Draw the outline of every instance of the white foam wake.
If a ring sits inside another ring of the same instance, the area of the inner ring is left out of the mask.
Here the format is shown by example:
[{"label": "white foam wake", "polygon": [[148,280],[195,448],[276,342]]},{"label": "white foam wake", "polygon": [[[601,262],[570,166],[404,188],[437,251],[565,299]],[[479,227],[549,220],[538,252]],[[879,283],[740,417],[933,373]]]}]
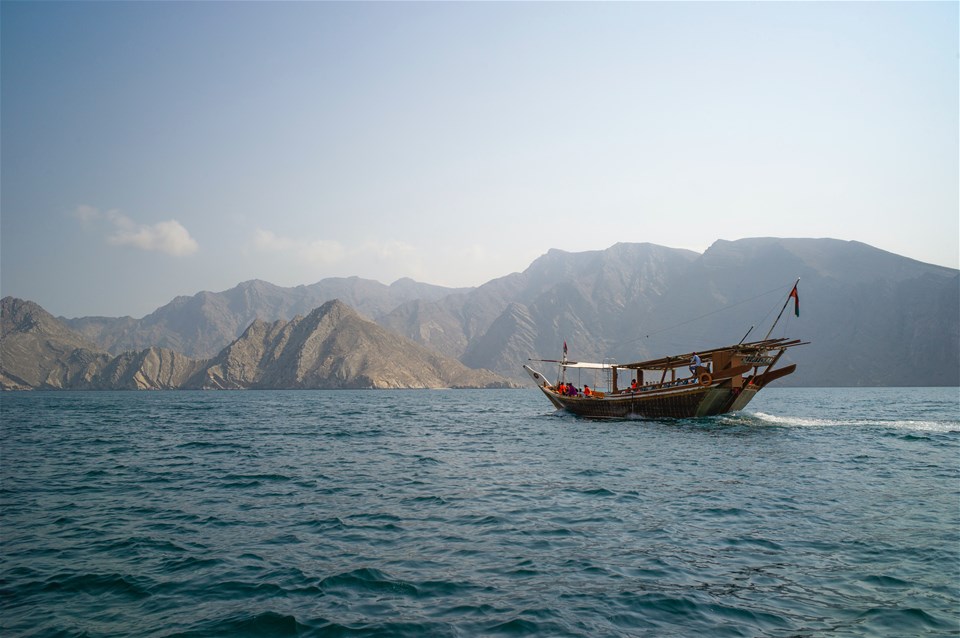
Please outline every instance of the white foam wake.
[{"label": "white foam wake", "polygon": [[864,419],[837,419],[774,415],[761,412],[751,412],[746,414],[768,424],[797,427],[832,427],[855,426],[870,426],[894,428],[921,431],[950,432],[960,432],[960,421],[894,420]]}]

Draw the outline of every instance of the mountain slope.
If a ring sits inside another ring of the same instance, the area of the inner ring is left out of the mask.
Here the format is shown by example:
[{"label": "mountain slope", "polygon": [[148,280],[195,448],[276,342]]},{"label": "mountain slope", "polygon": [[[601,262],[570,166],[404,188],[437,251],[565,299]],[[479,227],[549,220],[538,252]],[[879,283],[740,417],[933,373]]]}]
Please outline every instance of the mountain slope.
[{"label": "mountain slope", "polygon": [[960,385],[960,316],[958,270],[921,263],[859,243],[828,239],[757,238],[714,243],[703,255],[644,244],[618,244],[604,251],[573,253],[551,250],[523,272],[489,282],[470,292],[440,300],[416,313],[445,328],[440,341],[415,318],[408,303],[380,321],[409,337],[457,356],[469,365],[481,365],[512,379],[523,379],[519,363],[528,358],[557,357],[565,340],[574,359],[632,361],[738,342],[750,329],[751,338],[761,338],[769,329],[796,277],[800,277],[801,317],[786,311],[773,336],[789,335],[810,340],[812,344],[789,354],[801,367],[783,385]]},{"label": "mountain slope", "polygon": [[258,388],[281,389],[318,388],[393,388],[510,387],[506,380],[485,370],[472,370],[453,359],[446,358],[385,330],[339,301],[331,301],[307,315],[287,322],[254,320],[244,334],[211,360],[195,360],[168,349],[155,347],[122,353],[115,357],[96,348],[36,304],[8,297],[2,300],[2,332],[0,336],[0,388],[7,390],[41,389],[126,390],[196,388]]},{"label": "mountain slope", "polygon": [[334,299],[304,317],[296,317],[289,322],[273,322],[255,321],[243,335],[212,360],[203,371],[190,380],[187,387],[210,388],[432,388],[455,387],[508,387],[506,380],[484,370],[471,370],[458,361],[441,356],[390,332],[363,317],[344,303]]},{"label": "mountain slope", "polygon": [[110,356],[72,331],[35,303],[5,296],[0,302],[0,389],[60,389],[77,386],[88,387],[101,368],[109,361]]},{"label": "mountain slope", "polygon": [[434,300],[458,290],[401,279],[388,286],[375,281],[351,277],[325,279],[312,285],[286,288],[258,280],[244,282],[231,289],[217,293],[204,291],[190,297],[180,296],[142,319],[97,317],[62,319],[63,322],[108,352],[115,354],[125,351],[157,346],[172,349],[192,357],[211,357],[236,338],[256,319],[269,321],[288,320],[298,315],[305,315],[326,301],[339,299],[365,315],[374,318],[384,315],[402,303],[414,299]]},{"label": "mountain slope", "polygon": [[[607,250],[570,253],[554,249],[537,259],[524,271],[493,280],[463,294],[449,296],[430,305],[431,321],[444,327],[443,340],[437,340],[433,333],[410,321],[409,304],[403,305],[379,321],[383,325],[420,343],[433,347],[450,356],[462,357],[469,365],[477,361],[474,341],[483,338],[485,351],[495,347],[504,352],[484,356],[510,361],[527,358],[531,353],[506,352],[514,347],[498,342],[508,338],[499,327],[500,338],[485,335],[512,303],[525,306],[537,327],[537,338],[532,345],[540,352],[556,353],[564,338],[585,358],[603,358],[608,344],[605,334],[619,332],[650,310],[658,296],[673,285],[674,278],[699,256],[695,252],[647,244],[617,244]],[[497,368],[498,373],[516,377],[522,371]]]},{"label": "mountain slope", "polygon": [[102,351],[66,326],[35,303],[7,297],[0,301],[0,388],[10,390],[43,389],[165,389],[178,387],[200,367],[198,362],[166,349],[152,348],[139,352],[129,352],[115,358]]},{"label": "mountain slope", "polygon": [[795,318],[790,306],[772,336],[796,336],[812,343],[789,354],[799,366],[797,373],[784,381],[784,385],[843,386],[872,385],[920,386],[960,384],[960,277],[957,270],[925,264],[859,243],[828,239],[791,239],[759,238],[732,242],[718,241],[686,273],[690,285],[675,288],[665,295],[658,314],[662,321],[673,316],[695,319],[679,329],[665,330],[657,343],[667,351],[683,344],[688,351],[715,343],[737,341],[752,324],[756,326],[750,338],[761,338],[767,333],[795,278],[800,276],[801,315]]}]

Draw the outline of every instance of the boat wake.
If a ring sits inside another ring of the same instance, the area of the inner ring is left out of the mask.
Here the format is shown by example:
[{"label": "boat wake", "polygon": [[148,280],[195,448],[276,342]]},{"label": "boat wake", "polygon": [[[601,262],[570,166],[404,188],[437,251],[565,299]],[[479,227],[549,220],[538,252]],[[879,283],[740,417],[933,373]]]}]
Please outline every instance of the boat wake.
[{"label": "boat wake", "polygon": [[[905,431],[952,433],[960,434],[960,420],[949,419],[945,420],[864,418],[848,419],[809,417],[777,415],[758,411],[754,412],[741,412],[691,419],[652,419],[639,415],[629,415],[612,421],[636,421],[654,423],[688,424],[697,426],[746,427],[824,428],[851,427],[869,427],[886,428]],[[583,420],[592,421],[597,420],[578,416],[564,409],[559,409],[542,416],[566,419],[574,422]]]},{"label": "boat wake", "polygon": [[[867,427],[871,426],[920,431],[943,432],[960,432],[960,421],[953,420],[941,421],[922,420],[872,419],[835,419],[774,415],[761,412],[752,412],[739,414],[741,424],[744,416],[756,421],[758,425],[773,425],[789,427],[847,427],[852,426]],[[730,415],[731,421],[737,417]]]}]

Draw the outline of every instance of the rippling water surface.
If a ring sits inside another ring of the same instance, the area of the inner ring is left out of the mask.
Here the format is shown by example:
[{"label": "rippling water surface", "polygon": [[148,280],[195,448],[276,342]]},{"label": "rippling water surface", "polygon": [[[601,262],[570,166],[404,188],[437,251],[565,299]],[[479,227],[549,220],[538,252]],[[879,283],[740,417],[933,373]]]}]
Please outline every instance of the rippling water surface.
[{"label": "rippling water surface", "polygon": [[2,394],[2,452],[0,472],[0,632],[5,636],[499,636],[960,636],[960,396],[957,389],[770,389],[760,394],[746,413],[712,419],[665,422],[596,422],[554,413],[536,391],[396,391],[33,393]]}]

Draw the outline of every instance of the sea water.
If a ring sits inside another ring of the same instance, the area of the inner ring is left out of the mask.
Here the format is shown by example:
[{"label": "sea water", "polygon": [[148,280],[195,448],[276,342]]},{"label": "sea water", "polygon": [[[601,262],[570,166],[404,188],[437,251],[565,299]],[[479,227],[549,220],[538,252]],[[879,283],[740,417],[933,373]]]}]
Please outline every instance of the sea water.
[{"label": "sea water", "polygon": [[957,389],[771,389],[763,390],[744,413],[706,419],[678,421],[592,421],[554,412],[536,390],[3,393],[0,469],[0,635],[12,636],[960,636],[960,396]]}]

